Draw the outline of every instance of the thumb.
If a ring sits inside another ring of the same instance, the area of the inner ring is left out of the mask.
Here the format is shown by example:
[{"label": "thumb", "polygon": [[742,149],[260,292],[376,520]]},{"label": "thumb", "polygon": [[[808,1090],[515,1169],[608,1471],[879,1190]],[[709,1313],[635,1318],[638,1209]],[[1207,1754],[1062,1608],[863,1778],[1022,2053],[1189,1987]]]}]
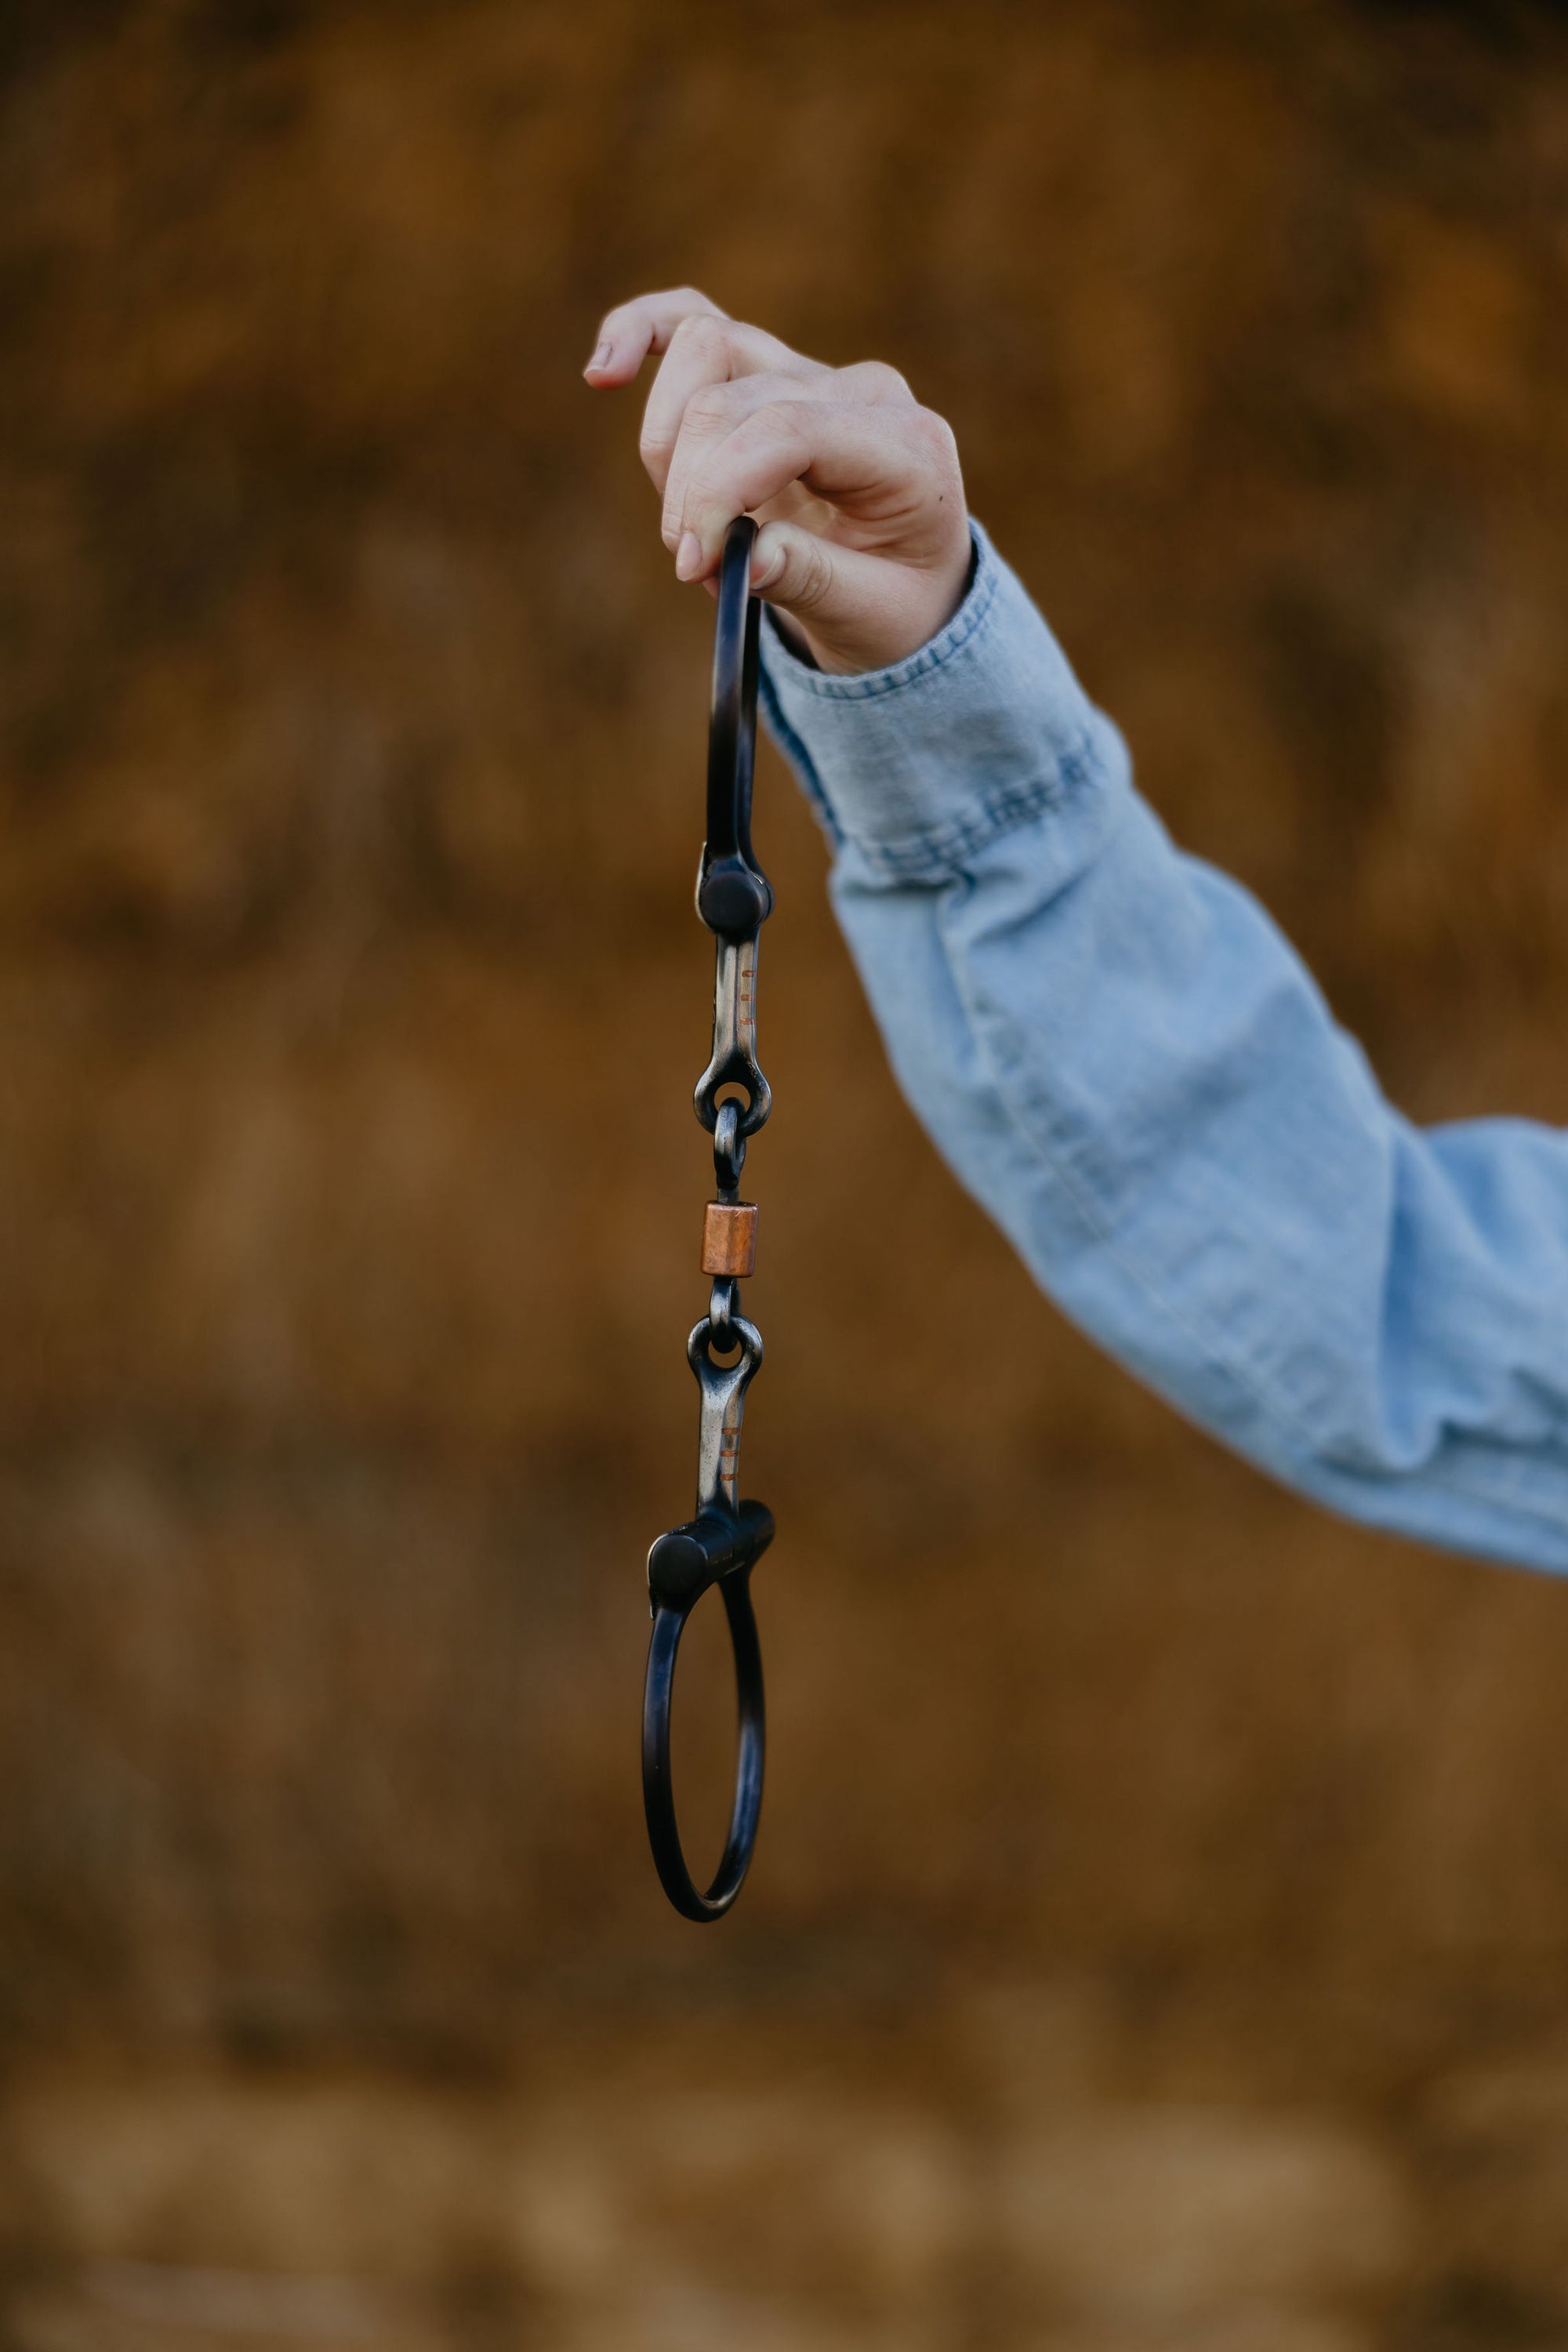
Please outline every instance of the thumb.
[{"label": "thumb", "polygon": [[820,665],[834,670],[879,667],[889,656],[883,648],[898,632],[906,592],[901,565],[836,544],[792,522],[774,520],[763,525],[753,546],[751,586],[768,604],[796,621]]},{"label": "thumb", "polygon": [[840,552],[816,535],[787,521],[771,521],[759,530],[752,551],[751,572],[752,590],[780,610],[801,615],[826,605],[830,609],[837,600],[835,558]]}]

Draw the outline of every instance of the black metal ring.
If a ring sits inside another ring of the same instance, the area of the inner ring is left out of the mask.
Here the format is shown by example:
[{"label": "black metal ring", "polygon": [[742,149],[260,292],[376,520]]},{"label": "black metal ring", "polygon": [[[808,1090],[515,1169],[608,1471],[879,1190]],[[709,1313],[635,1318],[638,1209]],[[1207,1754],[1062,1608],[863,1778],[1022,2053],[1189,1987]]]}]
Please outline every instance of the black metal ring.
[{"label": "black metal ring", "polygon": [[702,1924],[718,1920],[732,1904],[747,1874],[756,1837],[763,1794],[765,1746],[764,1698],[760,1645],[750,1594],[750,1565],[723,1575],[718,1581],[727,1616],[735,1666],[739,1720],[736,1782],[727,1841],[715,1876],[705,1892],[700,1891],[687,1868],[676,1819],[670,1766],[670,1708],[678,1647],[690,1611],[664,1605],[656,1608],[647,1668],[642,1742],[643,1783],[647,1830],[658,1877],[670,1902],[685,1917]]}]

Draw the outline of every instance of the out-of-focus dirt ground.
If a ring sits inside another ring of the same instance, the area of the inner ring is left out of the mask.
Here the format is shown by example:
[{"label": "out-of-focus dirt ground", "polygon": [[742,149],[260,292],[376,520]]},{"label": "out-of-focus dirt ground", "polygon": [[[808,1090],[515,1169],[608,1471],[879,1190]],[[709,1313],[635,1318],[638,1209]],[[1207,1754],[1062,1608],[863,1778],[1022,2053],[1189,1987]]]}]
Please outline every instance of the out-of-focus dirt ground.
[{"label": "out-of-focus dirt ground", "polygon": [[[778,1108],[752,1164],[764,1223],[747,1477],[783,1530],[759,1580],[773,1740],[760,1861],[735,1918],[705,1936],[665,1910],[644,1852],[636,1764],[647,1541],[690,1507],[697,1215],[709,1179],[688,1093],[706,1052],[709,944],[692,918],[710,605],[675,585],[636,456],[636,403],[591,399],[578,378],[601,310],[637,288],[688,279],[827,358],[887,357],[955,422],[974,503],[1132,740],[1147,791],[1181,839],[1263,895],[1411,1114],[1568,1116],[1568,17],[1508,7],[1095,0],[630,5],[629,0],[8,0],[0,16],[0,2344],[6,2352],[1543,2352],[1568,2343],[1568,1591],[1330,1524],[1217,1455],[1065,1328],[945,1173],[896,1096],[823,899],[824,846],[772,753],[759,779],[758,842],[780,892],[762,970],[763,1045]],[[729,1734],[718,1637],[698,1629],[680,1757],[693,1817],[717,1838]]]}]

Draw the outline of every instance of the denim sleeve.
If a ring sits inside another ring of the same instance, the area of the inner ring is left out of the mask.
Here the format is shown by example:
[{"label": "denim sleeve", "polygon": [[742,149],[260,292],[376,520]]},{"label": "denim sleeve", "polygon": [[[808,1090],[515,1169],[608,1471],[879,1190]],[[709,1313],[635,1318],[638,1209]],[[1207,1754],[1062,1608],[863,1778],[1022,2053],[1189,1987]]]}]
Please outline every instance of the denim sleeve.
[{"label": "denim sleeve", "polygon": [[1068,1317],[1183,1412],[1287,1485],[1360,1521],[1524,1566],[1568,1571],[1568,1136],[1522,1120],[1490,1119],[1420,1130],[1385,1102],[1358,1045],[1336,1026],[1309,972],[1258,903],[1226,876],[1179,852],[1133,788],[1122,740],[1087,699],[1026,591],[977,530],[977,563],[964,604],[939,637],[892,668],[843,678],[815,671],[764,626],[763,713],[830,833],[835,906],[903,1090],[940,1150]]}]

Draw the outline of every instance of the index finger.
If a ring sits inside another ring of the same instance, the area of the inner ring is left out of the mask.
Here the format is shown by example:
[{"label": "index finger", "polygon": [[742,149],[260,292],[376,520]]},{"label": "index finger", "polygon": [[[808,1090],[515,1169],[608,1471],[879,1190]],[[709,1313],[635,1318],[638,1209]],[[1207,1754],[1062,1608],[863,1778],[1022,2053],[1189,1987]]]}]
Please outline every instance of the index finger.
[{"label": "index finger", "polygon": [[679,324],[687,318],[704,315],[721,320],[728,315],[697,289],[687,287],[641,296],[611,310],[602,322],[596,347],[583,373],[598,388],[610,388],[632,382],[647,352],[664,353]]},{"label": "index finger", "polygon": [[795,352],[764,331],[729,320],[702,318],[680,323],[654,379],[645,411],[640,445],[643,463],[661,494],[666,491],[671,461],[689,403],[697,393],[743,378],[766,373],[807,380],[831,375],[832,370]]}]

